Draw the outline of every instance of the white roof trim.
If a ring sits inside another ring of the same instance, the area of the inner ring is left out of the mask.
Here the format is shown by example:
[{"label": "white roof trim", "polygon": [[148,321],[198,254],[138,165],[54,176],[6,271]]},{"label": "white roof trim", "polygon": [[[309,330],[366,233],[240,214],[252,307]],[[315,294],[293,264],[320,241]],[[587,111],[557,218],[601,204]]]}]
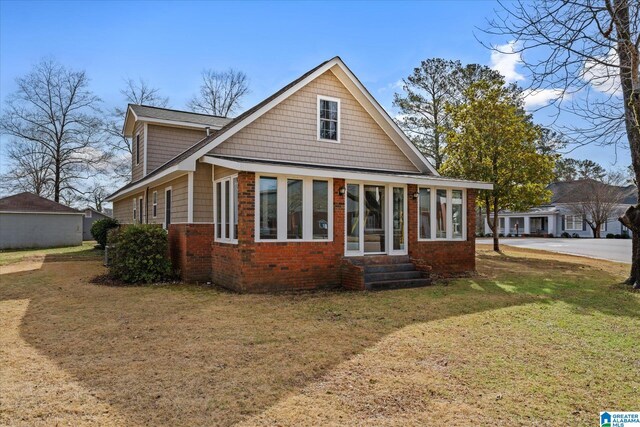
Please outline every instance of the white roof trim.
[{"label": "white roof trim", "polygon": [[409,174],[384,174],[360,171],[348,171],[336,169],[325,169],[296,166],[246,162],[241,162],[209,156],[202,158],[203,162],[236,170],[259,173],[266,173],[290,175],[335,178],[341,178],[349,180],[354,180],[404,184],[414,184],[426,186],[491,190],[494,185],[490,183],[460,180],[426,175],[422,176]]},{"label": "white roof trim", "polygon": [[84,212],[63,212],[41,211],[27,211],[14,210],[10,211],[0,211],[0,214],[22,214],[53,215],[84,215]]},{"label": "white roof trim", "polygon": [[[151,183],[154,182],[154,186],[159,185],[166,180],[167,176],[171,175],[177,172],[184,172],[185,174],[190,171],[181,169],[179,164],[178,164],[164,170],[158,174],[147,178],[143,178],[134,185],[128,188],[120,190],[108,197],[105,201],[111,202],[131,194],[138,192],[146,187]],[[169,180],[174,179],[182,175],[182,174],[174,177],[170,177]],[[157,183],[154,181],[160,181]]]},{"label": "white roof trim", "polygon": [[439,177],[438,173],[429,162],[408,139],[386,112],[368,92],[346,66],[340,58],[336,57],[329,61],[299,82],[233,126],[233,127],[218,137],[216,137],[199,150],[183,161],[187,163],[191,169],[195,167],[195,159],[200,158],[250,124],[258,118],[306,85],[336,65],[351,79],[353,83],[388,123],[396,133],[407,146],[403,148],[399,146],[395,138],[391,138],[406,155],[408,154],[404,151],[408,148],[414,156],[407,156],[411,162],[412,161],[419,171],[424,172],[428,171]]}]

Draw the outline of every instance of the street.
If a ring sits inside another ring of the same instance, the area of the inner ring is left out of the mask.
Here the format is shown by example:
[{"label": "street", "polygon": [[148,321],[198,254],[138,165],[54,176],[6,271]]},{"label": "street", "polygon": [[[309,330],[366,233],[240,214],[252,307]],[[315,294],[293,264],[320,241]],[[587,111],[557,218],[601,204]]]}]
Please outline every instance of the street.
[{"label": "street", "polygon": [[[556,252],[609,260],[618,262],[631,263],[631,251],[632,243],[631,239],[585,239],[537,238],[500,238],[500,244],[503,245]],[[493,239],[479,238],[475,241],[480,244],[491,244]]]}]

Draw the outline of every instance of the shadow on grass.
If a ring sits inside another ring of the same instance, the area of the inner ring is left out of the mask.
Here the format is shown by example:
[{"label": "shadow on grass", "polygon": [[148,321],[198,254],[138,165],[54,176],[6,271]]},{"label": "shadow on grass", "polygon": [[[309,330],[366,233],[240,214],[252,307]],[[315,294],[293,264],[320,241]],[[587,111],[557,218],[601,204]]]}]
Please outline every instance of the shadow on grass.
[{"label": "shadow on grass", "polygon": [[554,261],[544,266],[529,259],[503,256],[479,257],[482,275],[425,288],[373,293],[337,292],[267,295],[240,295],[192,285],[120,288],[96,286],[89,283],[90,278],[104,271],[99,262],[87,254],[77,258],[52,256],[41,270],[29,274],[5,276],[8,286],[0,288],[0,299],[31,298],[31,303],[21,327],[22,335],[27,341],[135,423],[146,424],[189,424],[230,425],[260,412],[325,374],[335,366],[376,343],[384,336],[413,323],[420,323],[525,304],[564,301],[581,310],[595,310],[615,315],[638,316],[638,308],[625,303],[618,290],[602,283],[614,283],[615,277],[609,274]]}]

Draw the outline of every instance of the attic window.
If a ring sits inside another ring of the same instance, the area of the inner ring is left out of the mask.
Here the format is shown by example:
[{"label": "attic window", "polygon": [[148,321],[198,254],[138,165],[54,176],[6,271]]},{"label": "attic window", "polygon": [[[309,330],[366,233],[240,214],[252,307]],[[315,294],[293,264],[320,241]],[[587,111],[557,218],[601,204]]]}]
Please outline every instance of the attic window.
[{"label": "attic window", "polygon": [[318,96],[318,140],[334,142],[340,142],[340,99]]}]

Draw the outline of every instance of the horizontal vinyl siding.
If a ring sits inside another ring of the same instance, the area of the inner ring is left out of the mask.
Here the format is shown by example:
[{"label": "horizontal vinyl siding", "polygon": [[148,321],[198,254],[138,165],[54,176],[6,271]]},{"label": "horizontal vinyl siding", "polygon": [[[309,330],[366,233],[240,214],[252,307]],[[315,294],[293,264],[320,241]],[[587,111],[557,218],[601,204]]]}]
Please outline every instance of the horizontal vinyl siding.
[{"label": "horizontal vinyl siding", "polygon": [[163,126],[149,124],[148,129],[147,148],[148,152],[147,165],[147,173],[149,173],[173,158],[202,139],[206,136],[206,132],[202,130],[196,130]]},{"label": "horizontal vinyl siding", "polygon": [[211,166],[210,164],[202,163],[198,163],[194,175],[194,200],[193,205],[194,213],[193,222],[213,222],[213,190]]},{"label": "horizontal vinyl siding", "polygon": [[[330,70],[315,79],[213,150],[214,154],[295,162],[302,162],[332,165],[417,172],[417,169],[335,76]],[[341,102],[340,123],[340,143],[317,141],[317,95],[339,98]]]},{"label": "horizontal vinyl siding", "polygon": [[132,196],[113,202],[113,217],[117,220],[122,224],[133,224],[133,199],[138,200],[139,197],[144,197],[144,192],[140,192]]}]

